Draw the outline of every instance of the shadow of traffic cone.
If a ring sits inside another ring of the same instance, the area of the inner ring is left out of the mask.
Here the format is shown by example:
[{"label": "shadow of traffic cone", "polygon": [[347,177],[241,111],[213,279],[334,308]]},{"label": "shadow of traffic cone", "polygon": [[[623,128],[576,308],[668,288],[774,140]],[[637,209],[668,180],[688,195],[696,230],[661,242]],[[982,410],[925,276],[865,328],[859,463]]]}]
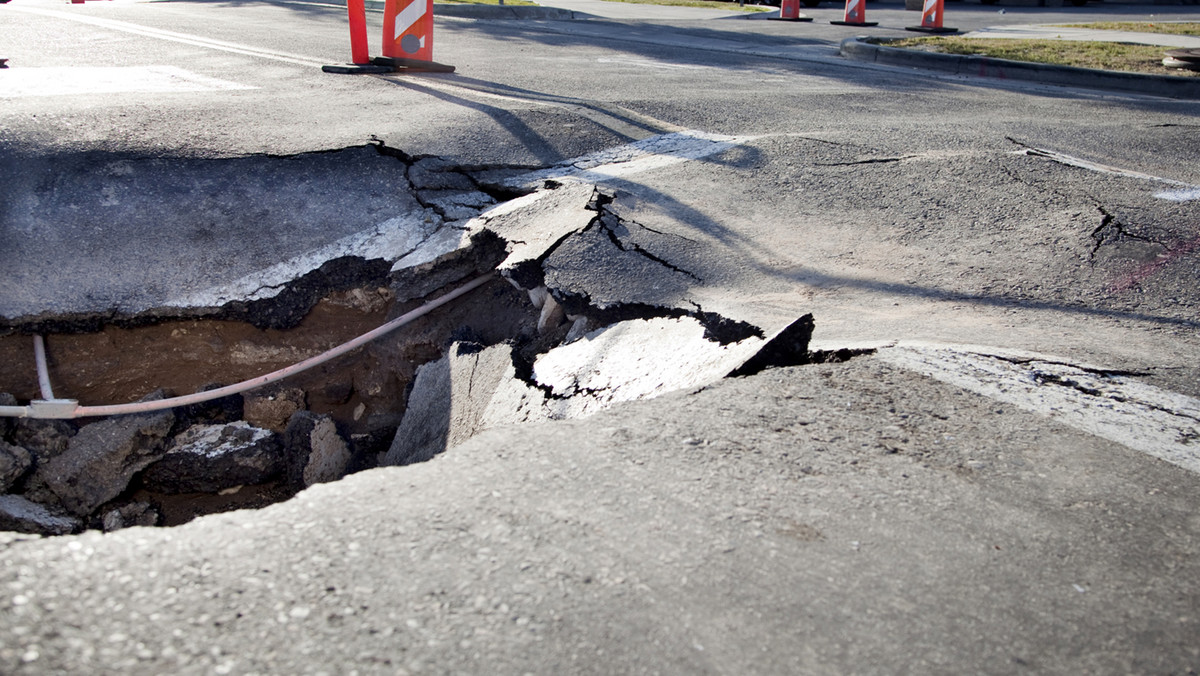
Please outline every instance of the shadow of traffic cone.
[{"label": "shadow of traffic cone", "polygon": [[433,0],[386,0],[383,30],[383,56],[373,59],[371,63],[409,71],[454,72],[454,66],[432,62],[433,40]]},{"label": "shadow of traffic cone", "polygon": [[327,65],[322,67],[323,72],[342,74],[366,74],[395,72],[393,67],[373,65],[370,59],[365,19],[365,5],[364,0],[347,0],[347,6],[350,31],[352,58],[352,64],[346,65]]},{"label": "shadow of traffic cone", "polygon": [[801,15],[799,11],[800,0],[782,0],[780,7],[780,17],[770,17],[774,20],[800,22],[811,22],[814,18]]},{"label": "shadow of traffic cone", "polygon": [[879,22],[869,22],[865,21],[865,0],[846,0],[844,20],[840,21],[830,21],[831,24],[838,25],[864,27],[877,26]]},{"label": "shadow of traffic cone", "polygon": [[921,26],[906,27],[906,30],[933,33],[954,33],[958,32],[956,28],[943,27],[944,0],[924,0]]}]

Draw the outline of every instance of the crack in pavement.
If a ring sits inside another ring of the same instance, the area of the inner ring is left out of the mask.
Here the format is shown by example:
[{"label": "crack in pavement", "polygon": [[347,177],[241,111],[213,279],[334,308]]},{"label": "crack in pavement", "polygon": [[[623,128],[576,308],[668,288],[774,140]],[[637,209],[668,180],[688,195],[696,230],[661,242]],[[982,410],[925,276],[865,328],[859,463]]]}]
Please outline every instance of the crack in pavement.
[{"label": "crack in pavement", "polygon": [[1093,162],[1054,151],[1035,147],[1010,137],[1004,137],[1010,142],[1021,147],[1017,154],[1044,158],[1060,164],[1095,172],[1176,186],[1181,189],[1156,193],[1153,197],[1170,201],[1185,202],[1200,199],[1200,186],[1173,179],[1161,177]]},{"label": "crack in pavement", "polygon": [[1101,223],[1090,235],[1095,244],[1090,253],[1090,261],[1094,266],[1096,254],[1102,246],[1115,244],[1124,239],[1130,239],[1166,247],[1161,243],[1144,236],[1138,235],[1129,231],[1128,226],[1116,218],[1111,212],[1097,203],[1096,207],[1102,215]]},{"label": "crack in pavement", "polygon": [[905,156],[878,158],[871,158],[846,162],[822,163],[815,163],[814,166],[829,167],[842,167],[875,164],[897,163],[919,157],[919,155],[905,155]]},{"label": "crack in pavement", "polygon": [[[665,259],[646,250],[635,242],[624,243],[617,232],[617,228],[624,225],[618,217],[610,212],[606,212],[597,217],[595,223],[614,245],[623,252],[634,253],[663,266],[672,271],[683,274],[698,282],[703,283],[702,279],[694,273],[673,264]],[[616,223],[612,223],[615,219]]]}]

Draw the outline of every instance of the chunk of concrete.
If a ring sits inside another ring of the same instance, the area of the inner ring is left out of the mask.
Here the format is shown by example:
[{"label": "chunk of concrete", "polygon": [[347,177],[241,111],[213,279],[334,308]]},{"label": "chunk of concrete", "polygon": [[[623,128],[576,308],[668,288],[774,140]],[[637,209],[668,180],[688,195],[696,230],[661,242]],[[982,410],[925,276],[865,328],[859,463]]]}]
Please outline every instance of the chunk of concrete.
[{"label": "chunk of concrete", "polygon": [[11,495],[1,495],[0,500],[0,530],[46,535],[63,535],[81,530],[83,525],[81,520],[73,516],[54,511],[41,504],[29,500],[23,496]]},{"label": "chunk of concrete", "polygon": [[455,343],[443,358],[418,368],[406,412],[392,444],[381,465],[404,465],[427,460],[446,449],[463,442],[484,429],[500,425],[547,419],[542,403],[545,396],[518,378],[510,345],[498,345],[482,349],[473,344]]},{"label": "chunk of concrete", "polygon": [[656,397],[671,391],[703,386],[727,376],[752,374],[771,366],[804,363],[813,328],[812,315],[805,315],[765,338],[751,337],[725,344],[712,339],[711,330],[692,317],[633,320],[618,323],[586,334],[539,357],[533,367],[533,377],[537,385],[549,388],[553,396],[546,404],[553,418],[572,418],[591,414],[618,402]]},{"label": "chunk of concrete", "polygon": [[68,420],[17,418],[11,437],[14,443],[28,450],[41,462],[45,462],[65,452],[71,439],[78,432],[78,427]]},{"label": "chunk of concrete", "polygon": [[347,472],[352,456],[348,443],[340,434],[332,417],[327,415],[320,415],[307,411],[299,411],[291,417],[284,436],[288,482],[301,488],[337,480],[343,477]]},{"label": "chunk of concrete", "polygon": [[162,456],[167,436],[176,420],[172,411],[158,412],[114,417],[83,427],[70,441],[66,451],[38,467],[35,473],[70,512],[82,516],[89,514],[102,504],[116,497],[125,490],[133,476]]},{"label": "chunk of concrete", "polygon": [[153,505],[147,502],[133,502],[106,512],[101,521],[102,528],[106,533],[135,526],[148,527],[157,526],[161,519],[161,514]]},{"label": "chunk of concrete", "polygon": [[34,462],[32,454],[24,448],[0,440],[0,494],[8,492],[31,468]]},{"label": "chunk of concrete", "polygon": [[238,486],[260,484],[273,480],[281,474],[284,468],[284,458],[280,441],[277,435],[268,430],[254,426],[245,420],[221,425],[194,425],[175,437],[161,459],[146,468],[142,476],[143,486],[150,491],[173,494],[198,492],[213,493]]},{"label": "chunk of concrete", "polygon": [[304,391],[298,388],[281,388],[258,392],[252,392],[244,395],[244,420],[252,425],[280,433],[284,432],[292,415],[306,407],[306,396]]}]

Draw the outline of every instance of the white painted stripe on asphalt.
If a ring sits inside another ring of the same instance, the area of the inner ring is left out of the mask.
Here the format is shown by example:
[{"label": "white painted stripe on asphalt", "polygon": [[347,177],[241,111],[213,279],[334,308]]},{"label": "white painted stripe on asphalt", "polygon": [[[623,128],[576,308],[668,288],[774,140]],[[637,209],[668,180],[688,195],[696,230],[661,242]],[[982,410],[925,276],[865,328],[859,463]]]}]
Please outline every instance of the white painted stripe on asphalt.
[{"label": "white painted stripe on asphalt", "polygon": [[1154,194],[1156,198],[1179,202],[1184,202],[1200,200],[1200,187],[1195,187],[1172,191],[1166,191]]},{"label": "white painted stripe on asphalt", "polygon": [[725,151],[759,137],[749,136],[728,136],[693,130],[656,135],[629,144],[568,160],[548,169],[528,173],[512,178],[509,183],[516,185],[534,185],[544,181],[571,178],[594,183],[599,183],[692,160],[702,159]]},{"label": "white painted stripe on asphalt", "polygon": [[1036,148],[1027,148],[1016,152],[1021,154],[1044,157],[1058,163],[1101,173],[1121,176],[1171,185],[1180,186],[1181,190],[1161,192],[1153,195],[1157,198],[1183,202],[1200,199],[1200,187],[1180,181],[1151,175],[1140,172],[1123,169],[1093,162],[1054,151]]},{"label": "white painted stripe on asphalt", "polygon": [[72,13],[15,5],[8,5],[5,10],[16,11],[70,21],[200,47],[278,61],[309,67],[320,67],[325,62],[301,55],[292,54],[192,35],[137,25],[131,23]]},{"label": "white painted stripe on asphalt", "polygon": [[0,98],[11,98],[143,92],[160,93],[225,91],[255,89],[250,86],[200,75],[174,66],[157,66],[106,67],[88,66],[50,67],[27,67],[11,69],[0,78]]},{"label": "white painted stripe on asphalt", "polygon": [[882,360],[1049,418],[1071,427],[1115,442],[1200,474],[1200,400],[1151,386],[1125,377],[1102,374],[1041,355],[999,350],[986,353],[955,347],[927,347],[906,346],[880,349],[876,354]]}]

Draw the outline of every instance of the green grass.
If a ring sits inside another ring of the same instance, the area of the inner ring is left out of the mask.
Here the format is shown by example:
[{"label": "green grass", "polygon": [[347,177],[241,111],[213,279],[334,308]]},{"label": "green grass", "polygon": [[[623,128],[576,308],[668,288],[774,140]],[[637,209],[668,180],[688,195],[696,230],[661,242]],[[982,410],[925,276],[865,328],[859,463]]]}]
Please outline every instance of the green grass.
[{"label": "green grass", "polygon": [[774,7],[747,4],[742,6],[735,2],[728,2],[713,0],[610,0],[610,1],[640,4],[648,4],[669,6],[693,7],[714,9],[737,10],[751,12],[773,11]]},{"label": "green grass", "polygon": [[1096,22],[1098,23],[1074,24],[1066,24],[1058,27],[1080,28],[1102,30],[1111,30],[1163,34],[1200,36],[1200,23],[1193,22],[1187,23],[1122,22]]},{"label": "green grass", "polygon": [[899,47],[940,53],[983,56],[994,58],[1118,71],[1184,76],[1199,76],[1198,72],[1167,68],[1161,64],[1166,47],[1111,43],[1050,40],[971,39],[960,37],[929,37],[894,40],[879,40],[874,42],[890,47]]}]

